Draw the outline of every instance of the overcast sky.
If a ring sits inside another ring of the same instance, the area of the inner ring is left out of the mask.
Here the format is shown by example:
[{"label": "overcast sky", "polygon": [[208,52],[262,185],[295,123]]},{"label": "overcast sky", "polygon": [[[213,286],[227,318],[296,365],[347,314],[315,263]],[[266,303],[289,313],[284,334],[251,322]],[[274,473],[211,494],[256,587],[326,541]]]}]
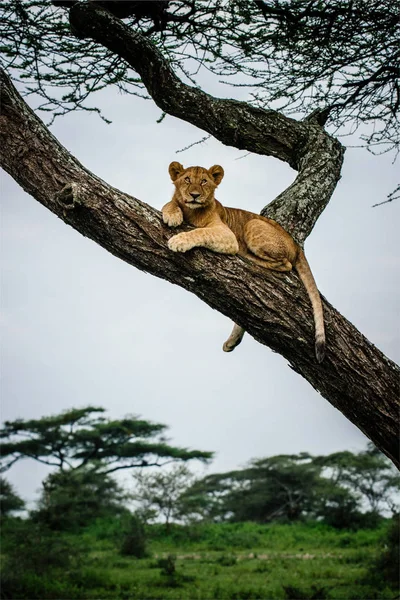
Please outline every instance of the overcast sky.
[{"label": "overcast sky", "polygon": [[[247,335],[234,353],[224,354],[221,348],[231,329],[231,322],[185,290],[134,269],[73,230],[21,190],[4,171],[1,175],[2,240],[1,255],[1,397],[1,421],[37,417],[91,404],[103,406],[113,418],[131,413],[168,425],[171,444],[217,452],[208,473],[241,467],[252,458],[305,451],[324,454],[346,449],[355,451],[365,448],[367,438],[286,364],[285,360]],[[295,172],[287,165],[267,156],[248,155],[211,139],[177,155],[177,151],[202,138],[205,133],[168,115],[161,124],[155,123],[161,113],[153,103],[110,90],[97,94],[96,103],[113,122],[109,126],[93,114],[77,113],[56,120],[51,132],[88,168],[114,186],[160,209],[173,195],[168,173],[169,162],[177,159],[186,166],[222,164],[226,173],[216,196],[224,204],[258,212],[294,180]],[[389,357],[399,362],[398,222],[400,202],[370,208],[396,186],[395,170],[388,155],[374,157],[363,149],[347,148],[341,179],[332,199],[305,245],[306,253],[321,293],[350,321]],[[33,500],[47,469],[31,461],[24,461],[12,467],[7,475],[24,499]],[[213,86],[205,89],[213,93],[232,95]],[[344,138],[343,143],[357,143],[357,138]]]}]

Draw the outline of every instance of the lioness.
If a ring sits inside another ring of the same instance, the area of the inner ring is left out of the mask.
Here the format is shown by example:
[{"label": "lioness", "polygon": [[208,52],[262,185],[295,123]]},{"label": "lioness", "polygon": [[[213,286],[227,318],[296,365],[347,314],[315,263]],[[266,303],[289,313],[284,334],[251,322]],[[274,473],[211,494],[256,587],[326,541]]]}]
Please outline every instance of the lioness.
[{"label": "lioness", "polygon": [[[245,210],[224,207],[214,196],[214,192],[224,176],[224,169],[217,164],[208,169],[201,167],[184,168],[179,162],[172,162],[169,167],[169,174],[175,186],[175,190],[172,200],[162,208],[163,221],[170,227],[177,227],[184,222],[198,229],[177,234],[170,239],[168,245],[171,250],[177,252],[185,252],[195,247],[204,247],[216,252],[227,254],[239,254],[268,269],[279,271],[289,271],[294,267],[302,280],[311,301],[315,324],[315,350],[317,361],[322,363],[325,353],[325,336],[322,306],[320,296],[311,271],[302,249],[284,229],[275,221]],[[232,351],[240,342],[244,334],[243,328],[235,325],[231,335],[222,348],[227,352]]]}]

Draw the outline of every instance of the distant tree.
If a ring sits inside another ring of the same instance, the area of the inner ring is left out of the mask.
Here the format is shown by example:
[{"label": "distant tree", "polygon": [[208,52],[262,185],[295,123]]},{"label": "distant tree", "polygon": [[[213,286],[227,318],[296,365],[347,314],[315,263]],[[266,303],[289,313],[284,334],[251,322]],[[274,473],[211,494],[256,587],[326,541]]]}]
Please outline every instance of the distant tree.
[{"label": "distant tree", "polygon": [[275,520],[296,520],[310,514],[313,510],[320,483],[321,468],[313,463],[309,454],[302,453],[298,455],[282,455],[251,461],[246,468],[221,474],[212,474],[197,482],[184,494],[184,501],[192,507],[193,512],[201,513],[214,520],[248,521],[267,522]]},{"label": "distant tree", "polygon": [[185,461],[196,459],[206,462],[212,458],[213,453],[176,447],[168,444],[162,434],[166,431],[166,426],[130,416],[117,420],[108,419],[100,415],[106,411],[102,408],[89,406],[81,409],[71,409],[57,415],[27,420],[20,419],[6,422],[0,432],[2,443],[2,456],[3,470],[10,468],[13,464],[22,459],[31,458],[47,465],[58,467],[61,471],[70,470],[78,470],[95,463],[97,472],[106,475],[119,470],[150,466],[159,466],[176,461]]},{"label": "distant tree", "polygon": [[38,502],[38,508],[31,513],[33,520],[41,523],[54,530],[70,530],[82,527],[99,518],[120,515],[128,511],[124,506],[127,499],[127,495],[111,476],[105,474],[94,466],[90,465],[79,469],[60,470],[50,474],[44,481],[42,485],[42,492]]},{"label": "distant tree", "polygon": [[366,450],[356,453],[345,451],[314,458],[315,462],[327,469],[330,477],[335,483],[350,490],[354,494],[360,497],[372,513],[377,514],[387,511],[394,513],[399,511],[400,491],[400,477],[399,473],[390,460],[377,449],[373,444],[369,443]]},{"label": "distant tree", "polygon": [[361,500],[359,495],[354,493],[347,488],[341,486],[330,479],[321,478],[318,486],[313,509],[313,515],[318,518],[322,518],[323,522],[338,529],[357,529],[364,526],[374,526],[378,523],[376,519],[366,519],[361,510]]},{"label": "distant tree", "polygon": [[183,493],[190,485],[194,477],[187,466],[180,464],[167,471],[146,473],[141,470],[133,475],[136,486],[133,497],[139,505],[139,511],[147,520],[156,519],[162,517],[165,523],[167,531],[170,529],[170,524],[172,520],[181,518],[183,507],[180,502]]},{"label": "distant tree", "polygon": [[240,476],[239,471],[231,471],[233,472],[211,474],[201,479],[197,480],[183,492],[179,500],[181,506],[184,507],[185,514],[192,520],[219,522],[229,521],[235,513],[231,508],[231,496],[234,494],[238,495],[242,492],[245,493],[247,485],[247,481]]},{"label": "distant tree", "polygon": [[280,455],[269,458],[253,460],[243,474],[248,480],[249,484],[245,494],[246,502],[240,504],[240,492],[232,495],[230,500],[232,508],[237,505],[235,520],[252,520],[263,522],[275,520],[297,520],[311,511],[315,492],[318,485],[320,474],[320,469],[314,465],[309,454],[303,453],[299,455]]},{"label": "distant tree", "polygon": [[[218,521],[249,521],[266,522],[279,520],[293,521],[305,518],[321,519],[336,528],[374,527],[379,521],[382,513],[395,507],[395,495],[398,490],[399,479],[391,462],[370,445],[367,450],[359,453],[343,452],[321,457],[314,457],[306,453],[295,455],[283,455],[253,460],[243,469],[220,474],[211,474],[196,482],[186,490],[179,501],[194,518]],[[364,511],[368,501],[370,512]]]},{"label": "distant tree", "polygon": [[23,510],[25,506],[25,502],[17,495],[12,484],[2,477],[0,477],[0,516],[3,517],[11,515],[15,512]]}]

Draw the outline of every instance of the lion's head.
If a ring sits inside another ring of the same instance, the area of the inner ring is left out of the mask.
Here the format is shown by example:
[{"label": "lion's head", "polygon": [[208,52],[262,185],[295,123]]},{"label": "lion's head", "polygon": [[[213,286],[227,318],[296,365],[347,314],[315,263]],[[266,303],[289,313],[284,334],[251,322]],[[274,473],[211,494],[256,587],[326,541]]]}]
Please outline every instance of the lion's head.
[{"label": "lion's head", "polygon": [[172,162],[169,167],[169,173],[177,191],[177,198],[178,202],[192,209],[200,208],[208,205],[214,199],[214,191],[221,181],[224,175],[224,171],[221,166],[215,165],[208,169],[199,166],[184,168],[179,162]]}]

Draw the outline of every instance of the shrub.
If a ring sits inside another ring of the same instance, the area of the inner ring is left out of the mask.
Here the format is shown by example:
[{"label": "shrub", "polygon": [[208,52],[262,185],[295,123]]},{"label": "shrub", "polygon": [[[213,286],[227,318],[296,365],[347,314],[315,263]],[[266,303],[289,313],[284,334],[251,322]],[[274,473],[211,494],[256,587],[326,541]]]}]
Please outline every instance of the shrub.
[{"label": "shrub", "polygon": [[217,562],[222,566],[229,567],[235,565],[237,562],[237,557],[232,554],[223,554],[218,558]]},{"label": "shrub", "polygon": [[49,530],[29,521],[15,520],[13,529],[9,529],[5,532],[2,550],[5,555],[2,566],[1,583],[1,594],[3,599],[60,598],[79,598],[78,591],[68,582],[67,571],[78,565],[81,554],[80,547],[59,535],[55,534]]},{"label": "shrub", "polygon": [[162,558],[158,559],[157,563],[157,567],[161,569],[161,574],[168,576],[173,576],[176,572],[176,556],[172,554],[169,554],[166,558]]},{"label": "shrub", "polygon": [[391,585],[394,589],[398,590],[400,586],[400,515],[393,516],[382,542],[383,542],[383,549],[380,554],[375,560],[370,570],[366,579],[369,582],[387,584]]},{"label": "shrub", "polygon": [[120,548],[120,552],[122,555],[131,556],[141,559],[149,556],[147,549],[147,541],[145,527],[142,521],[135,515],[130,515],[129,519],[126,519],[126,528],[123,534]]},{"label": "shrub", "polygon": [[161,558],[157,560],[156,566],[161,569],[162,580],[159,585],[162,587],[180,587],[186,583],[195,581],[195,577],[186,575],[182,573],[176,569],[176,555],[170,554],[165,558]]},{"label": "shrub", "polygon": [[285,599],[290,600],[325,600],[327,597],[326,589],[322,587],[312,586],[311,589],[304,590],[293,586],[283,586],[285,594]]}]

